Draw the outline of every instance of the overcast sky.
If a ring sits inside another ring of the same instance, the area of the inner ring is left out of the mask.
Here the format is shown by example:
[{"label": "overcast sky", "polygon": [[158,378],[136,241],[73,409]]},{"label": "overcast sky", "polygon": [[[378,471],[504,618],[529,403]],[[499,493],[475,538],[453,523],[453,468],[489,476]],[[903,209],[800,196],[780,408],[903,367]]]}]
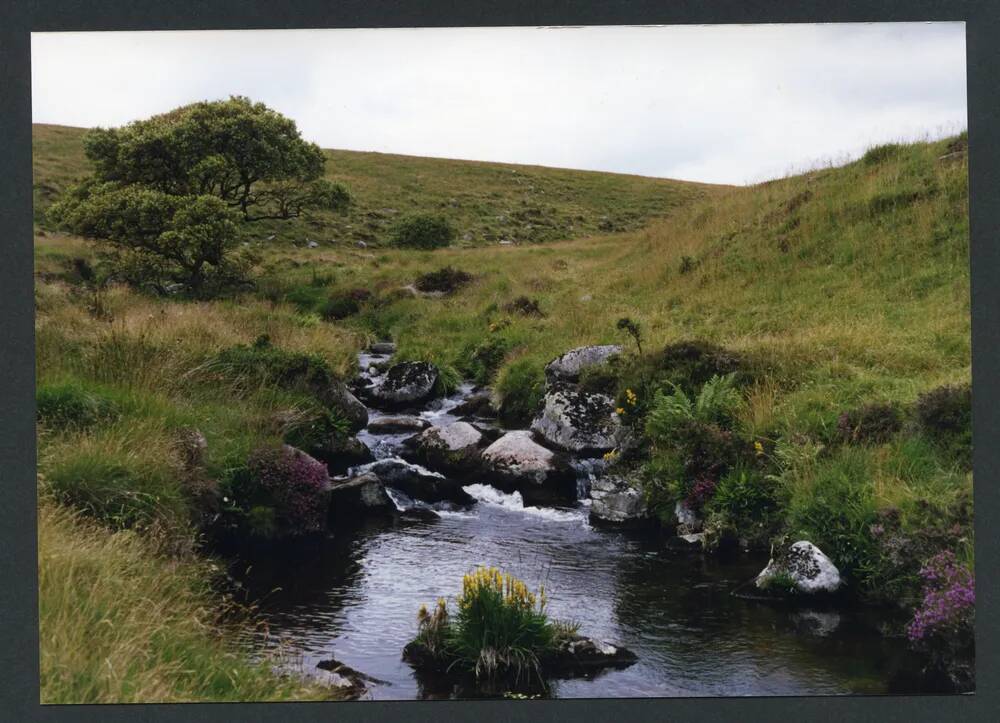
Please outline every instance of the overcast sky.
[{"label": "overcast sky", "polygon": [[965,41],[963,23],[534,28],[56,33],[32,35],[33,112],[35,122],[112,127],[193,101],[241,94],[262,101],[295,120],[305,137],[325,147],[592,169],[725,183],[745,183],[774,177],[818,162],[857,155],[873,143],[955,133],[966,127]]}]

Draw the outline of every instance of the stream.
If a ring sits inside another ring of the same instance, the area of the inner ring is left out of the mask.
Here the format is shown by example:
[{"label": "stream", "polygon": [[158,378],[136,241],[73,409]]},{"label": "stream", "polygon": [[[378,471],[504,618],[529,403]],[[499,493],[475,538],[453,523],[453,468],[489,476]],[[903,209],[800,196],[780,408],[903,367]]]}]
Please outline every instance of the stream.
[{"label": "stream", "polygon": [[[267,626],[267,634],[255,631],[252,643],[279,649],[291,665],[311,673],[321,659],[333,658],[384,682],[371,685],[366,696],[375,699],[421,699],[453,696],[454,692],[432,680],[421,679],[401,658],[402,648],[416,633],[416,613],[421,604],[432,605],[439,596],[454,601],[465,573],[480,564],[497,566],[524,580],[533,590],[543,583],[549,596],[549,617],[579,622],[581,634],[628,647],[639,661],[624,669],[606,669],[584,678],[552,681],[547,695],[555,697],[647,697],[915,693],[904,683],[889,684],[898,671],[911,669],[916,662],[903,639],[882,634],[889,624],[898,622],[890,611],[860,607],[810,610],[735,599],[730,592],[765,567],[767,554],[737,553],[724,557],[680,554],[666,550],[662,536],[595,529],[588,522],[589,501],[585,496],[590,476],[601,473],[599,463],[576,462],[582,500],[566,508],[524,507],[519,496],[474,483],[465,488],[478,502],[466,510],[414,502],[401,493],[391,493],[398,507],[426,506],[437,510],[438,519],[369,521],[349,533],[338,534],[307,555],[262,555],[236,560],[232,567]],[[452,410],[472,393],[472,385],[463,385],[449,397],[426,404],[419,416],[436,426],[457,420]],[[380,460],[396,456],[403,440],[412,434],[374,434],[366,429],[357,435]],[[360,358],[362,370],[386,358],[366,354]],[[372,409],[370,423],[386,415]]]}]

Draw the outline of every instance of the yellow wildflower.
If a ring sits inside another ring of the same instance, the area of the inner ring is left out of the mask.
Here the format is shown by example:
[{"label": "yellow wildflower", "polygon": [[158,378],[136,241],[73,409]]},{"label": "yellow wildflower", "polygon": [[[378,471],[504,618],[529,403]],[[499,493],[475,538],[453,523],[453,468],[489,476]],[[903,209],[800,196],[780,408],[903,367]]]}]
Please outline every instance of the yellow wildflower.
[{"label": "yellow wildflower", "polygon": [[759,441],[755,441],[754,446],[757,456],[762,456],[764,453],[764,449],[762,443]]}]

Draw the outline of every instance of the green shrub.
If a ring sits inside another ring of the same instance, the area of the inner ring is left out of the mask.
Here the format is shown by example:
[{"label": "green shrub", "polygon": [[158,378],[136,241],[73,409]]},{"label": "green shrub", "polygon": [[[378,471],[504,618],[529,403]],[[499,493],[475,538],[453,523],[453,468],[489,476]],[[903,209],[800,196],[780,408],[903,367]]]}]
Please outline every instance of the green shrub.
[{"label": "green shrub", "polygon": [[866,165],[870,166],[879,164],[891,158],[898,158],[904,149],[903,146],[897,143],[889,143],[870,147],[862,157],[862,162]]},{"label": "green shrub", "polygon": [[158,520],[175,524],[187,519],[187,507],[175,473],[165,466],[157,467],[127,458],[116,459],[98,451],[82,451],[73,454],[52,464],[45,477],[47,487],[59,502],[75,507],[112,528],[146,527]]},{"label": "green shrub", "polygon": [[724,376],[714,376],[704,384],[696,397],[692,400],[679,386],[675,386],[671,394],[658,394],[648,415],[646,425],[647,434],[654,439],[668,439],[681,424],[692,421],[713,424],[731,424],[742,401],[739,391],[735,388],[735,374],[731,374]]},{"label": "green shrub", "polygon": [[870,483],[871,461],[868,451],[860,448],[843,447],[828,458],[817,464],[811,483],[794,492],[790,501],[787,516],[788,529],[796,539],[807,539],[822,549],[846,576],[853,577],[872,560],[875,553],[870,527],[877,521],[873,487]]},{"label": "green shrub", "polygon": [[209,369],[223,374],[232,380],[260,385],[275,385],[284,389],[316,393],[328,387],[334,376],[327,362],[320,355],[288,351],[274,347],[266,336],[262,336],[252,345],[239,345],[222,350],[208,365]]},{"label": "green shrub", "polygon": [[360,311],[360,306],[357,300],[349,295],[345,294],[337,294],[329,297],[322,307],[321,314],[322,318],[326,320],[340,320],[356,314]]},{"label": "green shrub", "polygon": [[495,386],[495,391],[499,398],[498,410],[500,419],[508,426],[524,426],[530,423],[541,406],[545,391],[545,378],[542,366],[532,359],[517,359],[500,370]]},{"label": "green shrub", "polygon": [[899,410],[894,405],[885,403],[873,403],[842,413],[839,418],[837,425],[837,435],[840,441],[853,444],[861,444],[866,443],[879,444],[887,442],[902,429],[902,420]]},{"label": "green shrub", "polygon": [[924,433],[951,457],[967,468],[971,467],[972,439],[971,386],[967,385],[938,387],[918,397],[915,408],[918,423]]},{"label": "green shrub", "polygon": [[404,220],[394,228],[391,237],[391,243],[397,246],[406,248],[431,249],[448,246],[456,235],[456,231],[450,222],[444,217],[435,215],[417,215]]},{"label": "green shrub", "polygon": [[775,509],[776,503],[774,483],[770,481],[759,471],[745,465],[737,465],[722,475],[717,484],[710,505],[711,509],[721,511],[738,523],[752,523],[760,521],[763,517]]},{"label": "green shrub", "polygon": [[527,317],[544,318],[545,314],[541,311],[538,299],[532,299],[526,296],[518,296],[510,302],[504,305],[504,311],[511,314],[516,314]]},{"label": "green shrub", "polygon": [[460,371],[480,385],[485,385],[490,383],[503,361],[510,347],[509,341],[500,336],[493,335],[478,343],[467,345],[460,356]]},{"label": "green shrub", "polygon": [[51,428],[83,428],[118,417],[116,405],[108,398],[96,393],[87,391],[76,383],[66,383],[53,385],[40,385],[36,392],[37,417],[39,422]]},{"label": "green shrub", "polygon": [[415,280],[415,287],[419,290],[425,292],[438,292],[449,293],[454,291],[468,283],[473,279],[472,275],[464,271],[448,266],[437,271],[422,274]]}]

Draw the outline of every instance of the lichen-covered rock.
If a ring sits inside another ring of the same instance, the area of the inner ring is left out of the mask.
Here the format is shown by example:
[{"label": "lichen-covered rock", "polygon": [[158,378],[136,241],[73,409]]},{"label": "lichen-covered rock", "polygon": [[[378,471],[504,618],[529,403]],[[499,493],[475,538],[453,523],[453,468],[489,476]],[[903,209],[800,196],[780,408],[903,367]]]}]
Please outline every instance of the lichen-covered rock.
[{"label": "lichen-covered rock", "polygon": [[543,408],[540,414],[532,423],[531,429],[548,443],[560,449],[577,454],[601,454],[614,448],[621,423],[615,411],[613,399],[603,394],[582,392],[567,385],[550,391],[545,395]]},{"label": "lichen-covered rock", "polygon": [[594,639],[577,635],[563,642],[553,651],[542,657],[541,664],[545,674],[556,678],[573,676],[608,667],[619,668],[627,667],[637,661],[637,656],[631,651],[623,647]]},{"label": "lichen-covered rock", "polygon": [[464,504],[471,504],[475,500],[462,489],[462,484],[458,481],[398,458],[390,458],[376,461],[356,469],[356,474],[371,473],[378,477],[386,486],[398,489],[410,497],[427,502],[449,501]]},{"label": "lichen-covered rock", "polygon": [[839,571],[832,561],[817,547],[809,541],[797,541],[780,554],[773,557],[757,577],[755,582],[758,589],[770,589],[777,578],[783,578],[794,586],[796,591],[807,594],[824,593],[833,593],[840,587],[842,582]]},{"label": "lichen-covered rock", "polygon": [[368,422],[368,409],[348,388],[343,382],[335,381],[326,387],[319,396],[322,402],[340,417],[348,422],[350,432],[354,433],[364,428]]},{"label": "lichen-covered rock", "polygon": [[567,352],[550,362],[545,368],[546,379],[550,382],[562,381],[567,382],[575,382],[579,380],[580,373],[586,368],[602,364],[615,354],[620,354],[622,350],[621,345],[593,345],[576,348]]},{"label": "lichen-covered rock", "polygon": [[445,474],[463,477],[469,477],[479,470],[481,463],[480,446],[483,441],[483,434],[467,422],[460,421],[439,427],[432,427],[425,430],[412,441],[413,457],[422,464],[431,469]]},{"label": "lichen-covered rock", "polygon": [[309,447],[309,452],[318,459],[326,463],[330,475],[342,475],[350,468],[365,464],[374,460],[374,456],[369,447],[355,437],[343,437],[339,435],[333,435],[321,444]]},{"label": "lichen-covered rock", "polygon": [[439,376],[438,368],[429,362],[402,362],[392,366],[366,390],[374,403],[385,408],[399,408],[416,405],[428,400],[434,396]]},{"label": "lichen-covered rock", "polygon": [[598,477],[591,484],[591,497],[590,520],[592,524],[622,527],[643,527],[655,524],[655,518],[650,514],[643,492],[634,481],[614,472]]},{"label": "lichen-covered rock", "polygon": [[576,497],[576,473],[563,455],[548,449],[534,441],[530,432],[522,430],[508,432],[484,450],[482,456],[485,476],[502,489],[520,492],[524,503],[528,505],[539,504],[555,504],[573,501]]}]

